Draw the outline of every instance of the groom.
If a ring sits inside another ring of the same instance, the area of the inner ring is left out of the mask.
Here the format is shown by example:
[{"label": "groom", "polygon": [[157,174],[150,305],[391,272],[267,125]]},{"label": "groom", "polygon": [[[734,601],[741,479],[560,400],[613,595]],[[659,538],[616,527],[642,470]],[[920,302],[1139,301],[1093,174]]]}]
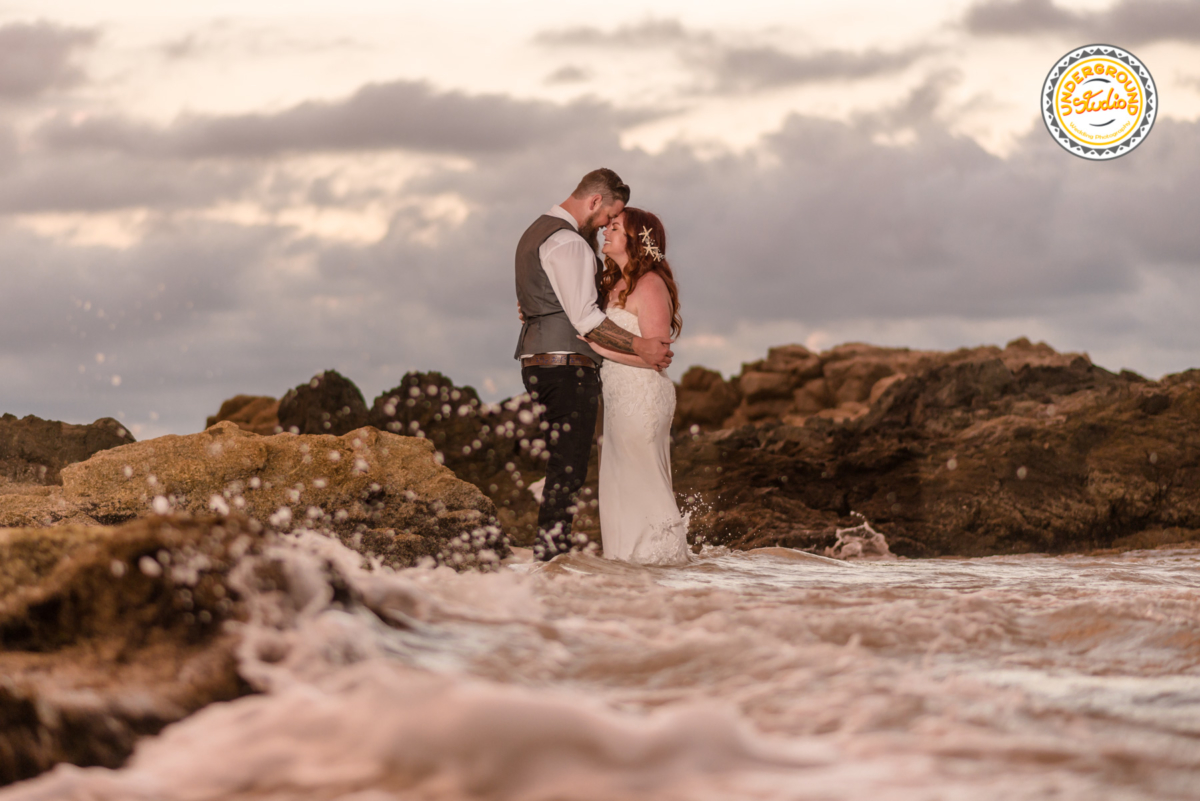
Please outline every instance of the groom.
[{"label": "groom", "polygon": [[524,386],[534,400],[545,407],[541,420],[550,426],[545,432],[549,457],[534,553],[543,562],[572,549],[571,532],[577,495],[586,477],[601,391],[599,371],[601,357],[576,335],[610,349],[637,355],[660,370],[671,362],[670,339],[637,337],[609,320],[598,305],[596,276],[602,265],[595,251],[595,234],[622,211],[629,198],[629,189],[612,169],[600,168],[584,176],[570,197],[537,219],[523,234],[516,249],[516,290],[523,324],[515,355],[521,361]]}]

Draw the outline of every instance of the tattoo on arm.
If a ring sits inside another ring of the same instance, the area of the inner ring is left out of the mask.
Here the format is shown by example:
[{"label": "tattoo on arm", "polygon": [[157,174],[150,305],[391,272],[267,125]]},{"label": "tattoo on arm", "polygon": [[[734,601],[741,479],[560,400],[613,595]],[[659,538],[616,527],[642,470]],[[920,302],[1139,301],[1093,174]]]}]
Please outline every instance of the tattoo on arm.
[{"label": "tattoo on arm", "polygon": [[611,321],[607,319],[586,335],[587,339],[612,350],[628,354],[634,354],[633,345],[634,335]]}]

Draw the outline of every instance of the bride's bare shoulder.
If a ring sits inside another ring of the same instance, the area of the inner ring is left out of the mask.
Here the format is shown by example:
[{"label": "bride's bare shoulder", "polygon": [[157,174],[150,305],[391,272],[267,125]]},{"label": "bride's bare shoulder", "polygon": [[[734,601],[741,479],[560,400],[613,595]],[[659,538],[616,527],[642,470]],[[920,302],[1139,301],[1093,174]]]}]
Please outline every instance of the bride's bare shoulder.
[{"label": "bride's bare shoulder", "polygon": [[652,288],[655,290],[666,290],[666,284],[662,277],[657,272],[648,272],[639,278],[637,289],[640,290],[644,288]]},{"label": "bride's bare shoulder", "polygon": [[634,290],[630,295],[630,300],[635,300],[639,305],[643,302],[656,302],[669,299],[669,293],[665,282],[658,274],[651,272],[640,277]]}]

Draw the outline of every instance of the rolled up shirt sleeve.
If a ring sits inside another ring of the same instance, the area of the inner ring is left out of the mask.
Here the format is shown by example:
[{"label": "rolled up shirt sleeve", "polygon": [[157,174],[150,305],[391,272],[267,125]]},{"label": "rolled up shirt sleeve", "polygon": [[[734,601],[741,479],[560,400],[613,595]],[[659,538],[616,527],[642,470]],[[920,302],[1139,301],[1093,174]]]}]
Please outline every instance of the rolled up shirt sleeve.
[{"label": "rolled up shirt sleeve", "polygon": [[595,283],[595,254],[582,238],[560,231],[543,243],[540,250],[541,262],[553,288],[570,322],[581,335],[586,335],[603,322],[607,317],[598,306],[598,298]]}]

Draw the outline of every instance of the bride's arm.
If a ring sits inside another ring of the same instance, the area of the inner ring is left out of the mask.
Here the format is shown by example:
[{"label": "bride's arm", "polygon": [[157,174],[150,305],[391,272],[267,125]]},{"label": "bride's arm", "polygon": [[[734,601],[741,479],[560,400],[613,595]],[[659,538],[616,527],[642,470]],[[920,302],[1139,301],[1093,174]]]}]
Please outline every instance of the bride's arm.
[{"label": "bride's arm", "polygon": [[672,339],[671,326],[672,322],[670,294],[665,283],[660,276],[652,272],[643,276],[638,282],[633,294],[636,298],[638,322],[643,337],[649,339],[661,338]]}]

